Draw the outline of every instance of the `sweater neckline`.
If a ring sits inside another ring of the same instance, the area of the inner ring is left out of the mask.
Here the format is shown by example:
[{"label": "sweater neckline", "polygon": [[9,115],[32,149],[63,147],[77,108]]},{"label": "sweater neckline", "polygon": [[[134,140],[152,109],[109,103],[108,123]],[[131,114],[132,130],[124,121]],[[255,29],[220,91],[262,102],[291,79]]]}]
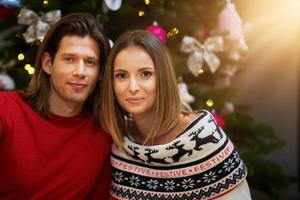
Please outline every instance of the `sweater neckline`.
[{"label": "sweater neckline", "polygon": [[83,111],[80,112],[76,115],[67,117],[58,115],[57,114],[51,113],[50,117],[49,118],[51,122],[59,124],[70,124],[74,125],[79,123],[83,121],[83,120],[88,117],[87,116],[85,112]]},{"label": "sweater neckline", "polygon": [[124,140],[132,144],[134,144],[142,147],[153,148],[161,147],[163,146],[172,144],[174,141],[179,139],[183,136],[184,136],[186,132],[187,132],[194,126],[198,123],[198,121],[202,119],[203,117],[203,112],[205,113],[207,112],[203,110],[199,110],[198,112],[197,110],[198,116],[193,119],[179,135],[173,140],[167,143],[161,144],[157,144],[146,146],[140,143],[135,141],[128,132],[124,137]]}]

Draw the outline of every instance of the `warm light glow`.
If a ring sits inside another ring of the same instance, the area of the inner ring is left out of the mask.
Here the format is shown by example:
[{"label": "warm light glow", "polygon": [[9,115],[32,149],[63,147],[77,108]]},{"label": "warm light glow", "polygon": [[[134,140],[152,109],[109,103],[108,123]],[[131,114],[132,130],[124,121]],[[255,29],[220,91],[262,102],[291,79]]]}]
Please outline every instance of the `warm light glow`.
[{"label": "warm light glow", "polygon": [[25,64],[24,69],[28,71],[31,67],[32,68],[30,64]]},{"label": "warm light glow", "polygon": [[16,38],[21,38],[22,34],[21,32],[17,32],[16,34]]},{"label": "warm light glow", "polygon": [[145,4],[148,5],[150,4],[150,0],[145,0]]},{"label": "warm light glow", "polygon": [[29,64],[25,64],[24,68],[28,73],[29,74],[33,74],[34,72],[34,68]]},{"label": "warm light glow", "polygon": [[175,27],[173,28],[167,33],[167,37],[169,37],[169,38],[174,36],[178,34],[179,32],[178,28]]},{"label": "warm light glow", "polygon": [[212,107],[214,104],[213,100],[210,99],[206,101],[206,103],[208,107]]},{"label": "warm light glow", "polygon": [[203,74],[204,72],[204,70],[203,69],[199,69],[198,72],[198,74]]},{"label": "warm light glow", "polygon": [[140,16],[144,16],[145,15],[144,11],[139,11],[138,15]]},{"label": "warm light glow", "polygon": [[30,75],[34,74],[34,68],[30,68],[28,71],[28,74],[32,74]]},{"label": "warm light glow", "polygon": [[[299,51],[300,23],[300,0],[278,0],[274,1],[267,1],[267,3],[263,1],[259,1],[257,6],[255,2],[250,4],[255,6],[248,8],[251,11],[243,17],[251,19],[250,26],[249,37],[253,40],[253,44],[250,46],[251,54],[253,54],[253,57],[261,55],[265,62],[274,62],[274,59],[281,58],[283,54],[290,53],[290,54],[294,51]],[[269,52],[265,52],[267,47],[268,51]],[[246,32],[247,35],[247,29]],[[298,53],[294,52],[296,54]]]},{"label": "warm light glow", "polygon": [[19,55],[18,53],[18,60],[21,60],[19,61],[24,60],[25,57],[24,54],[20,53]]},{"label": "warm light glow", "polygon": [[49,0],[44,0],[43,2],[44,6],[47,6],[49,2],[47,1]]}]

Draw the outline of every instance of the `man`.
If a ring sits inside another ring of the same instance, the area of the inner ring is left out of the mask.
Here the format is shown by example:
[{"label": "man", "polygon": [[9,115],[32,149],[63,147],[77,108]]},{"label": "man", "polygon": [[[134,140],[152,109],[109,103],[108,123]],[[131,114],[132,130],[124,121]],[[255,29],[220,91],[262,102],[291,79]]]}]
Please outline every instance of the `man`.
[{"label": "man", "polygon": [[[109,49],[108,40],[98,28],[96,20],[92,15],[85,13],[75,13],[64,17],[49,30],[39,48],[35,64],[35,72],[27,90],[23,91],[0,92],[0,199],[93,199],[108,199],[110,184],[110,165],[109,158],[111,143],[111,139],[99,126],[99,84]],[[94,197],[97,192],[102,197]]]}]

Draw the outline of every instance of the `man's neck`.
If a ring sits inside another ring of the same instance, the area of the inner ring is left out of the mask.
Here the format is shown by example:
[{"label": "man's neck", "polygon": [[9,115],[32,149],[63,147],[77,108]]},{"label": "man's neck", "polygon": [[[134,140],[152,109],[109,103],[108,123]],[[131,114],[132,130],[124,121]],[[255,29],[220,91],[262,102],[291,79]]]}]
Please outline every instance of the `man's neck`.
[{"label": "man's neck", "polygon": [[50,100],[49,105],[50,103],[49,107],[52,114],[53,112],[53,114],[65,117],[70,117],[75,116],[80,113],[83,107],[83,103],[81,104],[76,103],[72,102],[67,102],[69,103],[63,102],[51,102]]}]

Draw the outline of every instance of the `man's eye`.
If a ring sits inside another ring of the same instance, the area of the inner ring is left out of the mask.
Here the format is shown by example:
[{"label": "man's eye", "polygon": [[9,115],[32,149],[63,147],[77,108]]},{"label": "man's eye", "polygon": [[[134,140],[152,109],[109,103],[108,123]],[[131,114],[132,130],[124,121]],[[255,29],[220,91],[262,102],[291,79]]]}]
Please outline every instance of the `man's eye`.
[{"label": "man's eye", "polygon": [[85,61],[86,64],[90,66],[95,66],[96,65],[96,61],[92,60],[89,60]]},{"label": "man's eye", "polygon": [[74,62],[74,58],[70,57],[65,57],[64,60],[68,62]]}]

